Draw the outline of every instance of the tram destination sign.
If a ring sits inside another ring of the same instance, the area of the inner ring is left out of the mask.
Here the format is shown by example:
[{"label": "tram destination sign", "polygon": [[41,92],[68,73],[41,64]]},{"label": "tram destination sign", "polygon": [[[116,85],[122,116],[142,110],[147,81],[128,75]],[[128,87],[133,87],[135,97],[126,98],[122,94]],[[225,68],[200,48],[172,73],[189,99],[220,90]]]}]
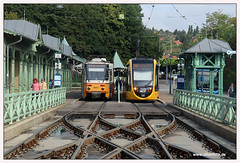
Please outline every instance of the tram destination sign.
[{"label": "tram destination sign", "polygon": [[153,66],[153,64],[133,64],[133,68],[152,68]]},{"label": "tram destination sign", "polygon": [[96,68],[103,67],[104,69],[105,65],[101,64],[103,65],[97,64],[89,64],[88,67]]}]

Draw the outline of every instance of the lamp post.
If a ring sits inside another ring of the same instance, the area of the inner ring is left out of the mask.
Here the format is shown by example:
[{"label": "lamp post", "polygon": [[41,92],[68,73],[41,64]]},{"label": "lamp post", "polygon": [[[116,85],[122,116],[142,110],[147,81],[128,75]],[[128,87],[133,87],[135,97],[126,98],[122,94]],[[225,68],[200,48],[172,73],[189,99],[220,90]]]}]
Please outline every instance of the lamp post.
[{"label": "lamp post", "polygon": [[171,84],[172,70],[172,52],[170,55],[170,81],[169,90],[169,94],[171,94]]},{"label": "lamp post", "polygon": [[170,81],[169,90],[169,94],[171,94],[171,81],[172,71],[171,73],[172,69],[172,39],[171,41],[171,47],[170,60]]}]

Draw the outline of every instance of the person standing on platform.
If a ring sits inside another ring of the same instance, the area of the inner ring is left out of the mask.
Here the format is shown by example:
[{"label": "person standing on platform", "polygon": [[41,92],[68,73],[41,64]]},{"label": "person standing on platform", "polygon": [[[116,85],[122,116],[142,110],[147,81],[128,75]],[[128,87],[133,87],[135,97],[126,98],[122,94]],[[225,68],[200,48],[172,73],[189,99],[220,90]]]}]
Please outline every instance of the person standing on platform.
[{"label": "person standing on platform", "polygon": [[[41,90],[41,86],[40,83],[39,83],[37,78],[33,78],[33,82],[31,86],[32,90],[33,91],[37,91]],[[38,94],[37,92],[36,94]],[[33,93],[33,95],[34,95],[34,94]]]},{"label": "person standing on platform", "polygon": [[122,88],[122,84],[119,76],[117,76],[116,81],[116,89],[118,92],[118,84],[120,85],[120,89],[119,87],[120,91]]},{"label": "person standing on platform", "polygon": [[232,82],[228,90],[228,96],[231,97],[235,97],[234,94],[234,84]]},{"label": "person standing on platform", "polygon": [[54,87],[54,82],[51,78],[49,84],[49,89],[53,89]]},{"label": "person standing on platform", "polygon": [[41,90],[43,90],[47,89],[47,85],[45,81],[43,80],[45,79],[41,79]]}]

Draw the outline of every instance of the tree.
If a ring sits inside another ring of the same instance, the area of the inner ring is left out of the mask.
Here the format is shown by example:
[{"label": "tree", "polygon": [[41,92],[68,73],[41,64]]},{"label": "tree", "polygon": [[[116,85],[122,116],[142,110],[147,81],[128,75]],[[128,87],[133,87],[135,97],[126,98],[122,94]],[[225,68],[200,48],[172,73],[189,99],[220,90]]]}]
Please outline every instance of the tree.
[{"label": "tree", "polygon": [[175,35],[177,35],[178,31],[176,28],[173,33]]},{"label": "tree", "polygon": [[8,11],[10,12],[7,11],[3,13],[5,14],[4,15],[5,19],[7,19],[11,20],[20,19],[17,13],[15,12]]},{"label": "tree", "polygon": [[[48,28],[48,34],[63,39],[65,37],[70,45],[71,45],[75,53],[86,58],[90,55],[100,56],[105,55],[111,61],[116,50],[117,50],[120,57],[125,64],[129,58],[135,57],[137,46],[137,40],[139,36],[143,36],[145,30],[142,21],[143,13],[142,15],[140,5],[124,4],[83,4],[79,5],[73,4],[62,4],[63,8],[57,8],[57,4],[4,4],[4,19],[22,19],[22,17],[17,17],[16,15],[24,15],[24,9],[26,14],[26,20],[30,21],[36,24],[40,24],[41,26],[42,33],[47,33]],[[125,19],[119,19],[119,14],[124,14]],[[149,47],[145,46],[141,51],[148,51]],[[148,54],[152,54],[150,50]]]},{"label": "tree", "polygon": [[[222,9],[212,13],[207,13],[206,16],[206,23],[204,28],[202,28],[201,32],[203,33],[207,33],[207,37],[213,36],[213,38],[217,38],[224,41],[228,42],[233,50],[236,50],[236,17],[230,17],[229,15],[225,14],[222,13]],[[225,63],[226,61],[226,65],[224,69],[224,81],[223,85],[225,91],[226,90],[231,82],[235,83],[236,79],[236,59],[234,55],[230,60],[230,58],[226,58]]]},{"label": "tree", "polygon": [[208,38],[212,36],[214,37],[212,38],[217,38],[221,40],[223,40],[229,43],[232,49],[236,50],[236,17],[230,17],[229,15],[225,14],[222,13],[222,10],[218,10],[218,11],[211,13],[207,13],[206,16],[206,23],[204,28],[202,28],[201,32],[205,34],[206,32]]}]

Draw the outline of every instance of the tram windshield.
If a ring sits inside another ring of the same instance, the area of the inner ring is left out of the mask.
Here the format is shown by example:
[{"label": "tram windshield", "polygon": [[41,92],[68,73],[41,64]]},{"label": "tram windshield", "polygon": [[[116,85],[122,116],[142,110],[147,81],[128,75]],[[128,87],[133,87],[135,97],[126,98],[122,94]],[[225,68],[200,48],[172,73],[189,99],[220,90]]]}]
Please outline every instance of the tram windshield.
[{"label": "tram windshield", "polygon": [[152,86],[153,86],[153,64],[133,64],[133,86],[145,87]]},{"label": "tram windshield", "polygon": [[91,64],[87,65],[87,80],[105,80],[106,69],[105,65],[104,65]]}]

